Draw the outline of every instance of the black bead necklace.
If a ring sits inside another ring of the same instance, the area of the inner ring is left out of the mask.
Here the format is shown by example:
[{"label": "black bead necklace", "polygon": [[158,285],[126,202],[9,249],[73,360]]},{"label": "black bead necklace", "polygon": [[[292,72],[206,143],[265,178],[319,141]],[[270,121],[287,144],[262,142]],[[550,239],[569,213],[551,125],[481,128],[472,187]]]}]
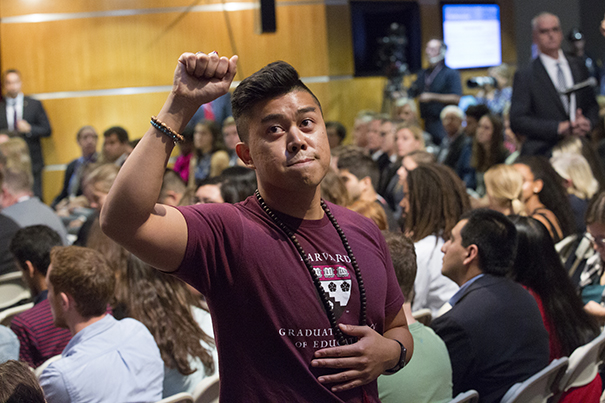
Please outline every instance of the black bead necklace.
[{"label": "black bead necklace", "polygon": [[[327,294],[323,289],[320,281],[307,257],[307,255],[292,230],[277,217],[274,213],[267,205],[257,189],[255,195],[264,211],[280,228],[288,237],[292,242],[296,248],[309,272],[325,309],[336,339],[340,345],[348,344],[346,338],[338,326],[334,312],[330,305]],[[354,269],[358,285],[360,297],[360,325],[366,325],[366,297],[364,284],[359,267],[344,233],[332,213],[323,200],[321,200],[321,206],[332,224],[337,231],[346,250]]]}]

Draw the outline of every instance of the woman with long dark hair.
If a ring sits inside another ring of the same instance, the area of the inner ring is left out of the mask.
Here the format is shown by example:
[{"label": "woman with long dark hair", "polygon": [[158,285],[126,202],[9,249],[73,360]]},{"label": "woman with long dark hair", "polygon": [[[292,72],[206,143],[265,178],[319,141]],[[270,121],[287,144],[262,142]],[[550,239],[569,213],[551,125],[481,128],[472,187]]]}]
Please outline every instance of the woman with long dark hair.
[{"label": "woman with long dark hair", "polygon": [[[551,237],[544,225],[540,222],[530,217],[514,216],[510,218],[516,226],[518,237],[517,255],[511,271],[512,278],[527,288],[536,300],[540,309],[545,326],[549,334],[551,360],[572,354],[575,349],[589,342],[599,335],[600,331],[597,321],[583,309],[583,304],[565,270],[556,251]],[[565,393],[560,401],[565,403],[580,402],[599,402],[601,391],[601,380],[599,375],[587,386],[572,389]]]},{"label": "woman with long dark hair", "polygon": [[522,175],[524,180],[522,196],[522,200],[525,205],[527,215],[538,220],[547,228],[555,243],[574,233],[575,226],[573,212],[563,185],[563,179],[554,169],[546,158],[536,156],[519,158],[514,166]]},{"label": "woman with long dark hair", "polygon": [[401,203],[405,220],[404,233],[411,238],[415,245],[418,270],[414,286],[415,294],[413,305],[414,310],[426,308],[431,309],[434,315],[453,295],[458,289],[457,285],[441,273],[443,253],[441,248],[452,229],[459,220],[461,215],[470,209],[469,200],[462,182],[451,168],[438,164],[419,164],[416,168],[408,173],[403,183],[404,192],[405,196]]},{"label": "woman with long dark hair", "polygon": [[493,166],[504,162],[509,154],[507,149],[504,147],[503,130],[501,119],[497,115],[488,114],[480,118],[475,136],[473,140],[471,162],[471,166],[475,171],[475,190],[480,197],[484,196],[485,192],[484,173]]},{"label": "woman with long dark hair", "polygon": [[221,174],[223,170],[229,166],[229,156],[227,152],[222,149],[221,136],[220,130],[216,123],[208,120],[202,120],[195,125],[193,138],[194,152],[190,162],[189,184],[191,188],[197,183],[205,179],[215,177]]},{"label": "woman with long dark hair", "polygon": [[143,323],[153,335],[165,364],[164,386],[163,397],[182,392],[192,393],[198,383],[215,372],[217,361],[210,314],[201,308],[194,297],[181,280],[152,268],[131,254],[125,272],[118,274],[119,289],[123,291],[119,297],[125,308],[125,316],[133,318]]}]

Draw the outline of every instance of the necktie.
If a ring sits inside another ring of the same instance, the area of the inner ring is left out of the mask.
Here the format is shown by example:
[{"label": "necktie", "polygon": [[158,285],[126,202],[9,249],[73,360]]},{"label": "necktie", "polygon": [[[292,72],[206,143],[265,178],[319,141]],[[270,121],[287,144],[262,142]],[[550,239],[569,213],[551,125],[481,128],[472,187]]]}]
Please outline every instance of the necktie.
[{"label": "necktie", "polygon": [[[564,74],[561,68],[561,67],[560,63],[557,63],[557,72],[558,90],[562,92],[568,89],[567,88],[567,87]],[[567,113],[569,113],[569,101],[566,95],[562,95],[561,98],[564,108]]]}]

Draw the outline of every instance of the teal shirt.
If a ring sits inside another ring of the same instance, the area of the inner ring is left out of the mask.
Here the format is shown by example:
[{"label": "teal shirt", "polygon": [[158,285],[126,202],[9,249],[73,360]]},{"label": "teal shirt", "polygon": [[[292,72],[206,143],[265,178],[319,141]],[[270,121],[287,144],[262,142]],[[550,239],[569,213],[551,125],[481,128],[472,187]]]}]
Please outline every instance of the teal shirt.
[{"label": "teal shirt", "polygon": [[414,349],[412,359],[403,369],[392,375],[381,375],[378,380],[379,397],[383,403],[399,403],[403,402],[424,403],[446,403],[452,399],[452,369],[446,345],[430,328],[418,322],[408,325],[414,341]]}]

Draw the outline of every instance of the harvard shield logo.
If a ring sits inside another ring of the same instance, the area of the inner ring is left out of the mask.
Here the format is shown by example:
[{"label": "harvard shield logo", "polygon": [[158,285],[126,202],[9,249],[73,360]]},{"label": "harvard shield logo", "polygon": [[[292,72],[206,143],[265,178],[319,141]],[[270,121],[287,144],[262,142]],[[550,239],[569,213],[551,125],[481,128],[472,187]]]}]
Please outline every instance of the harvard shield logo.
[{"label": "harvard shield logo", "polygon": [[331,266],[318,266],[314,267],[314,270],[321,283],[323,290],[327,293],[329,302],[337,320],[339,318],[345,310],[350,298],[352,285],[351,276],[346,268],[341,265],[335,265]]}]

